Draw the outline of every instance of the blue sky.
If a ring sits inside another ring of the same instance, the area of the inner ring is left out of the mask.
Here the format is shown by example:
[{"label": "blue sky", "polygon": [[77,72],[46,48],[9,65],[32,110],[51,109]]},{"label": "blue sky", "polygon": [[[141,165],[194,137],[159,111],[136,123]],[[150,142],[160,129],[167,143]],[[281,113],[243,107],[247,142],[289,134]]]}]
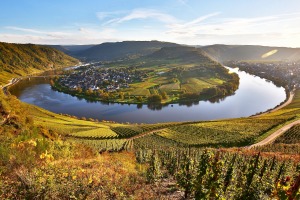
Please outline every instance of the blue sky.
[{"label": "blue sky", "polygon": [[22,43],[53,44],[96,44],[107,42],[130,40],[157,40],[174,42],[184,44],[199,45],[222,44],[247,44],[277,46],[300,47],[300,0],[294,0],[177,0],[79,0],[0,0],[1,5],[0,20],[0,41]]}]

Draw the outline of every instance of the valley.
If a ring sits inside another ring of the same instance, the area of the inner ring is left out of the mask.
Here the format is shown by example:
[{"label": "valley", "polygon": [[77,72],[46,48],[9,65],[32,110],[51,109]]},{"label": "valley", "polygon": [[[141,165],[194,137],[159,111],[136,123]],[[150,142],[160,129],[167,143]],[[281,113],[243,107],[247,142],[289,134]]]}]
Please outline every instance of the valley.
[{"label": "valley", "polygon": [[[146,199],[168,198],[179,199],[196,198],[200,199],[221,197],[227,199],[246,199],[255,194],[255,198],[286,198],[294,199],[299,197],[299,137],[298,125],[290,126],[298,121],[300,114],[300,92],[294,81],[292,85],[282,85],[288,93],[292,89],[296,92],[290,104],[275,111],[257,116],[249,117],[253,112],[245,117],[228,117],[224,119],[186,120],[191,110],[187,110],[186,115],[183,120],[153,123],[127,123],[110,119],[83,116],[79,117],[72,114],[58,114],[34,105],[22,102],[12,95],[1,93],[0,111],[1,115],[0,154],[0,197],[11,198],[15,195],[27,198],[68,198],[72,196],[81,199],[102,197],[106,199],[127,199],[133,196],[137,199]],[[186,93],[208,89],[198,81],[209,82],[213,88],[220,86],[234,76],[219,64],[193,48],[183,48],[190,52],[183,58],[180,47],[167,47],[143,57],[128,59],[124,61],[106,62],[108,67],[87,66],[83,69],[78,68],[67,72],[63,78],[57,78],[52,85],[58,87],[76,81],[71,75],[92,79],[100,74],[115,75],[124,78],[133,77],[122,90],[111,94],[122,96],[131,100],[122,103],[136,103],[135,92],[144,89],[161,91],[166,89],[166,95],[173,97],[169,90],[174,90],[167,81],[177,79],[180,84],[180,89],[184,88]],[[75,109],[80,109],[78,105],[71,102],[72,96],[52,90],[48,79],[32,80],[24,80],[11,87],[11,91],[23,81],[33,88],[39,86],[41,91],[32,102],[40,103],[46,100],[44,105],[59,107],[59,96]],[[268,144],[249,149],[245,148],[263,140],[282,129],[287,130],[276,137],[273,144]],[[272,85],[275,92],[279,89],[272,83],[254,76],[252,80],[262,89],[262,83]],[[95,85],[80,86],[87,96],[94,94],[89,89],[95,86],[102,90],[108,89]],[[275,74],[271,80],[285,80],[284,72]],[[268,87],[265,99],[277,99],[271,96],[272,92]],[[251,100],[245,95],[245,105],[239,109],[244,110]],[[190,87],[184,86],[184,81],[196,80]],[[37,90],[30,91],[25,89],[25,94],[36,94]],[[226,105],[232,114],[235,107]],[[134,79],[134,75],[139,75],[135,78],[145,77],[143,81]],[[245,94],[249,93],[250,88],[246,85]],[[142,103],[149,103],[144,95]],[[241,88],[244,79],[240,78],[239,83]],[[32,96],[28,96],[22,100],[27,99],[33,100]],[[241,78],[246,72],[238,72]],[[45,96],[51,92],[57,96]],[[181,111],[172,115],[183,115]],[[107,78],[110,85],[114,81]],[[130,116],[125,112],[125,120]],[[134,63],[144,64],[136,67]],[[286,96],[282,87],[284,101]],[[260,73],[259,69],[255,68],[256,73]],[[282,102],[277,102],[270,109]],[[84,113],[89,112],[85,106]],[[260,106],[255,103],[253,108]],[[18,94],[22,96],[21,89]],[[119,108],[115,111],[122,112]]]}]

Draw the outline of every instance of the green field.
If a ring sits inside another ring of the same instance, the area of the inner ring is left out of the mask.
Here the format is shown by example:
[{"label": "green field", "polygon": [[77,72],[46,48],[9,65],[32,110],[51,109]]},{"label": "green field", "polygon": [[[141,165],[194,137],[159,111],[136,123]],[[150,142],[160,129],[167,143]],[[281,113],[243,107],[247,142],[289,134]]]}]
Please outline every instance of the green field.
[{"label": "green field", "polygon": [[205,88],[214,87],[214,85],[209,83],[204,80],[206,79],[201,80],[200,78],[186,78],[181,85],[181,87],[184,91],[193,93],[200,92]]}]

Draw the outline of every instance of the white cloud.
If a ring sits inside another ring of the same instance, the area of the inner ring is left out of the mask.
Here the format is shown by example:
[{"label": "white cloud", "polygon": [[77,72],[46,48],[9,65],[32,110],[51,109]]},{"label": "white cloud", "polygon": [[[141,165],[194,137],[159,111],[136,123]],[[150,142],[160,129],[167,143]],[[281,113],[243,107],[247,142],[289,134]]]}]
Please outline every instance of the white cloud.
[{"label": "white cloud", "polygon": [[[115,41],[118,39],[114,36],[115,30],[110,28],[97,29],[82,27],[78,28],[74,30],[69,30],[66,32],[62,32],[48,31],[32,29],[16,27],[5,27],[8,29],[18,31],[13,33],[0,34],[0,41],[9,42],[24,43],[49,44],[98,44],[102,42],[109,41]],[[17,33],[20,31],[25,33]]]},{"label": "white cloud", "polygon": [[41,35],[46,35],[54,37],[60,37],[69,36],[70,34],[71,33],[64,32],[48,31],[43,31],[35,29],[32,29],[20,27],[10,26],[6,26],[8,27],[4,27],[5,29],[18,31],[27,33],[31,33]]},{"label": "white cloud", "polygon": [[[231,44],[256,44],[278,46],[300,46],[300,26],[298,26],[300,18],[300,13],[294,13],[266,16],[242,18],[223,18],[224,13],[215,12],[200,16],[187,20],[178,19],[173,16],[158,10],[140,8],[130,11],[125,11],[105,12],[97,13],[98,18],[102,24],[77,24],[61,29],[66,31],[51,31],[40,29],[33,29],[25,27],[7,26],[5,33],[0,34],[0,41],[25,43],[54,44],[98,44],[102,42],[130,40],[160,40],[186,44],[192,44],[205,45],[218,43]],[[125,27],[123,23],[136,20],[143,20],[142,23],[133,23]],[[148,20],[155,20],[162,23],[148,23]]]},{"label": "white cloud", "polygon": [[[198,36],[205,36],[209,39],[211,43],[215,43],[212,39],[218,40],[221,38],[227,38],[227,39],[231,37],[236,39],[240,38],[245,41],[240,43],[246,43],[253,39],[261,38],[267,36],[272,40],[278,39],[280,35],[291,33],[300,33],[300,27],[295,26],[300,18],[300,13],[296,13],[270,16],[247,18],[222,18],[218,17],[219,13],[213,13],[206,16],[201,17],[182,24],[176,24],[170,25],[168,30],[164,33],[176,39],[182,39],[184,38],[196,41],[199,40]],[[244,39],[246,35],[249,39]],[[227,43],[224,39],[222,43]],[[213,17],[212,21],[208,19]]]},{"label": "white cloud", "polygon": [[177,19],[169,14],[163,13],[159,11],[151,9],[136,9],[124,16],[111,19],[102,25],[107,25],[120,24],[129,21],[133,20],[146,19],[154,19],[161,22],[166,23],[173,23],[177,22]]},{"label": "white cloud", "polygon": [[117,16],[122,14],[126,14],[126,11],[114,11],[110,12],[97,12],[96,14],[97,18],[101,21],[105,19]]},{"label": "white cloud", "polygon": [[6,26],[8,27],[3,27],[6,29],[19,31],[32,33],[43,34],[45,33],[34,29],[25,28],[10,26]]}]

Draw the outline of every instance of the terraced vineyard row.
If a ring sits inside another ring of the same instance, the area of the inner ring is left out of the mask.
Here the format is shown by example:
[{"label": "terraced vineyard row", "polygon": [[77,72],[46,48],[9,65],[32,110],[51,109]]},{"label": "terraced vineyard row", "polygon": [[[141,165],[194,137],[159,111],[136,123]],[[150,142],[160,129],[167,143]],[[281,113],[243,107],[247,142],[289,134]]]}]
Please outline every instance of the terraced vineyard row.
[{"label": "terraced vineyard row", "polygon": [[173,122],[175,123],[168,123],[152,124],[136,125],[120,126],[112,127],[111,129],[118,134],[118,138],[127,138],[135,136],[143,133],[165,128],[170,127],[177,125],[183,124],[185,123],[179,123]]},{"label": "terraced vineyard row", "polygon": [[156,132],[157,135],[174,141],[192,146],[199,147],[221,147],[244,146],[253,143],[256,137],[260,136],[279,125],[293,119],[289,116],[282,116],[284,117],[272,118],[267,118],[243,119],[239,119],[219,121],[203,122],[193,124],[173,126],[169,128]]},{"label": "terraced vineyard row", "polygon": [[293,144],[295,144],[299,143],[300,145],[300,124],[299,124],[297,125],[296,125],[291,128],[287,131],[281,136],[277,138],[274,142],[275,143]]},{"label": "terraced vineyard row", "polygon": [[80,139],[74,139],[72,140],[78,143],[83,144],[94,149],[99,152],[109,151],[112,152],[117,152],[123,150],[130,150],[133,148],[133,144],[132,141],[124,139],[110,139],[98,140]]},{"label": "terraced vineyard row", "polygon": [[159,136],[154,133],[143,137],[138,138],[133,140],[135,149],[142,149],[151,148],[149,149],[156,148],[172,148],[170,147],[177,148],[186,147],[187,145],[179,143],[175,141]]},{"label": "terraced vineyard row", "polygon": [[147,172],[148,181],[152,182],[156,182],[164,178],[176,180],[177,185],[185,192],[185,198],[200,199],[300,199],[300,163],[296,160],[281,160],[274,157],[269,158],[260,156],[260,154],[246,155],[248,154],[235,153],[217,150],[181,149],[164,149],[160,150],[156,149],[144,149],[136,152],[137,161],[141,163],[149,163],[149,168]]},{"label": "terraced vineyard row", "polygon": [[282,135],[275,140],[274,143],[260,147],[254,148],[258,151],[267,152],[278,152],[286,154],[296,154],[300,155],[300,125],[296,125],[294,126],[288,130]]},{"label": "terraced vineyard row", "polygon": [[108,128],[99,128],[95,129],[84,131],[77,132],[69,134],[69,136],[76,137],[76,138],[95,139],[109,139],[116,138],[118,136],[115,132]]}]

